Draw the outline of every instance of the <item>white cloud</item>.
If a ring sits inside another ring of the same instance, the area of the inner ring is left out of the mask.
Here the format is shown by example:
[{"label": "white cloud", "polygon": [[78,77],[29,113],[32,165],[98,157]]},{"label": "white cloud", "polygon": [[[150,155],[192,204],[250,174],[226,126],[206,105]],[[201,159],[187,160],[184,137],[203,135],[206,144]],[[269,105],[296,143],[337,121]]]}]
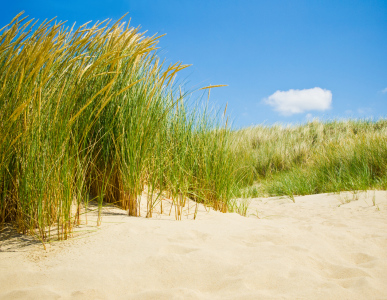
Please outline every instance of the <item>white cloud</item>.
[{"label": "white cloud", "polygon": [[275,108],[273,109],[281,114],[288,116],[294,114],[302,113],[308,111],[316,110],[323,111],[331,108],[332,99],[332,95],[331,91],[317,87],[311,89],[295,90],[291,89],[288,91],[277,91],[263,101],[263,102]]},{"label": "white cloud", "polygon": [[382,93],[387,93],[387,88],[386,88],[382,90]]}]

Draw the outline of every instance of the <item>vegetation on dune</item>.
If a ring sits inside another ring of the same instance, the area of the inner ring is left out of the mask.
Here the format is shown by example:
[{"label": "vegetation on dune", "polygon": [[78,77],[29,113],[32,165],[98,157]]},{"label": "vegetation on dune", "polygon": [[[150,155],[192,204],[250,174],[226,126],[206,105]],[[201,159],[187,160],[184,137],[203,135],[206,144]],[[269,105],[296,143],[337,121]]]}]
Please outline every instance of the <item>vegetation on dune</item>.
[{"label": "vegetation on dune", "polygon": [[100,210],[103,202],[113,203],[127,210],[130,216],[139,216],[138,200],[145,187],[155,195],[148,198],[147,216],[151,216],[155,202],[162,193],[168,193],[176,205],[182,205],[186,196],[222,211],[227,211],[235,184],[244,173],[238,169],[230,149],[232,135],[222,115],[215,115],[197,104],[187,105],[184,93],[173,84],[176,73],[187,66],[178,63],[165,66],[155,53],[158,36],[147,37],[121,20],[113,24],[107,20],[90,26],[86,24],[74,29],[52,20],[40,24],[19,14],[0,31],[0,226],[11,221],[20,232],[37,235],[43,240],[55,234],[58,239],[65,239],[79,221],[82,208],[87,208],[90,201],[96,201]]},{"label": "vegetation on dune", "polygon": [[254,197],[264,195],[296,195],[387,187],[387,120],[373,122],[369,120],[321,122],[315,121],[299,126],[257,126],[234,131],[228,127],[225,113],[214,112],[197,102],[188,104],[187,95],[174,82],[175,75],[187,66],[178,63],[167,66],[155,55],[158,36],[147,37],[121,20],[113,24],[108,20],[90,26],[86,24],[76,29],[51,20],[40,24],[19,14],[6,26],[0,30],[0,227],[11,222],[19,232],[33,234],[43,241],[55,235],[59,239],[66,239],[76,225],[80,225],[80,216],[93,200],[100,214],[103,203],[112,203],[128,211],[131,216],[139,216],[139,199],[144,190],[148,192],[146,217],[151,217],[155,206],[163,195],[172,199],[179,219],[185,202],[189,198],[223,212],[236,211],[245,215],[247,208],[246,203],[238,204],[235,197]]},{"label": "vegetation on dune", "polygon": [[255,169],[255,184],[246,188],[240,192],[239,196],[253,197],[260,195],[288,195],[288,196],[352,190],[363,190],[372,188],[381,189],[387,189],[387,120],[380,120],[376,122],[369,120],[348,120],[325,122],[314,121],[303,125],[286,127],[278,125],[269,127],[265,126],[257,126],[240,130],[234,133],[238,136],[234,147],[235,151],[245,158],[245,163]]}]

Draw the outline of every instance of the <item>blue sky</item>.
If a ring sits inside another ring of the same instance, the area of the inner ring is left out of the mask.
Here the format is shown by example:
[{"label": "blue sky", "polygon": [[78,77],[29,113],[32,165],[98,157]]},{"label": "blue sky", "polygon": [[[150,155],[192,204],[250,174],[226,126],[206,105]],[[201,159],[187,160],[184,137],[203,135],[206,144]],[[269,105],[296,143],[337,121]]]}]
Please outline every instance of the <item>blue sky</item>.
[{"label": "blue sky", "polygon": [[[211,103],[222,109],[228,102],[228,111],[236,128],[254,124],[301,123],[316,116],[321,119],[344,118],[372,118],[387,117],[387,1],[329,1],[300,0],[288,1],[226,1],[145,0],[141,1],[123,0],[65,1],[17,0],[4,3],[0,12],[0,27],[4,26],[19,12],[23,10],[30,16],[41,20],[57,16],[59,20],[67,20],[71,24],[76,21],[79,25],[91,20],[117,19],[128,11],[132,26],[140,26],[151,35],[155,33],[166,34],[159,42],[159,55],[171,62],[179,61],[193,65],[179,74],[179,79],[185,82],[186,91],[212,84],[227,84],[227,87],[211,90]],[[200,97],[200,92],[195,92],[192,97]]]}]

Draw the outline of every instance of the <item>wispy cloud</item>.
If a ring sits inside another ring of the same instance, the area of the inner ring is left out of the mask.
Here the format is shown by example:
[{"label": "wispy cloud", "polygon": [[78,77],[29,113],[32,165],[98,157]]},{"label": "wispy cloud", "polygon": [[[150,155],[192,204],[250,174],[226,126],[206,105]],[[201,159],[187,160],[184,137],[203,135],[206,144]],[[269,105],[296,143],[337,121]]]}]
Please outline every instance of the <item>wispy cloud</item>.
[{"label": "wispy cloud", "polygon": [[287,116],[314,110],[323,111],[331,108],[332,99],[332,95],[331,91],[317,87],[311,89],[295,90],[291,89],[287,91],[277,91],[271,95],[267,98],[263,100],[265,103],[273,107],[275,111],[277,111],[281,114]]},{"label": "wispy cloud", "polygon": [[387,93],[387,88],[386,88],[382,90],[382,93]]}]

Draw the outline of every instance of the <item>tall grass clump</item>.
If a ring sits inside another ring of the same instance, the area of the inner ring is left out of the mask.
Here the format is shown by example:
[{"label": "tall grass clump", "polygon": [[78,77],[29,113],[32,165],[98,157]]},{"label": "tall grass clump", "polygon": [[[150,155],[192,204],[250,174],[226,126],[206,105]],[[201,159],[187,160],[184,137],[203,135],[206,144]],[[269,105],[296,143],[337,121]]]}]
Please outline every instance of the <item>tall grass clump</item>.
[{"label": "tall grass clump", "polygon": [[366,120],[354,120],[323,122],[315,121],[300,126],[259,126],[243,129],[236,132],[238,139],[234,150],[244,154],[247,158],[246,164],[254,168],[255,176],[255,187],[247,189],[247,195],[251,193],[269,195],[299,195],[350,190],[363,190],[371,188],[387,189],[387,121],[382,119],[378,121]]},{"label": "tall grass clump", "polygon": [[34,234],[43,240],[55,234],[60,239],[66,239],[75,225],[79,224],[81,214],[91,201],[97,202],[100,213],[103,202],[113,203],[127,210],[130,216],[139,216],[139,198],[145,188],[154,193],[149,199],[147,216],[151,216],[155,200],[163,193],[168,193],[174,201],[182,203],[187,196],[226,212],[235,184],[243,174],[238,170],[231,148],[232,133],[222,119],[194,105],[185,104],[186,95],[173,84],[176,73],[188,66],[178,63],[167,66],[159,60],[155,52],[158,36],[147,37],[121,20],[113,24],[108,20],[91,25],[85,24],[76,29],[54,20],[39,23],[20,14],[0,31],[0,225],[10,222],[21,232]]}]

